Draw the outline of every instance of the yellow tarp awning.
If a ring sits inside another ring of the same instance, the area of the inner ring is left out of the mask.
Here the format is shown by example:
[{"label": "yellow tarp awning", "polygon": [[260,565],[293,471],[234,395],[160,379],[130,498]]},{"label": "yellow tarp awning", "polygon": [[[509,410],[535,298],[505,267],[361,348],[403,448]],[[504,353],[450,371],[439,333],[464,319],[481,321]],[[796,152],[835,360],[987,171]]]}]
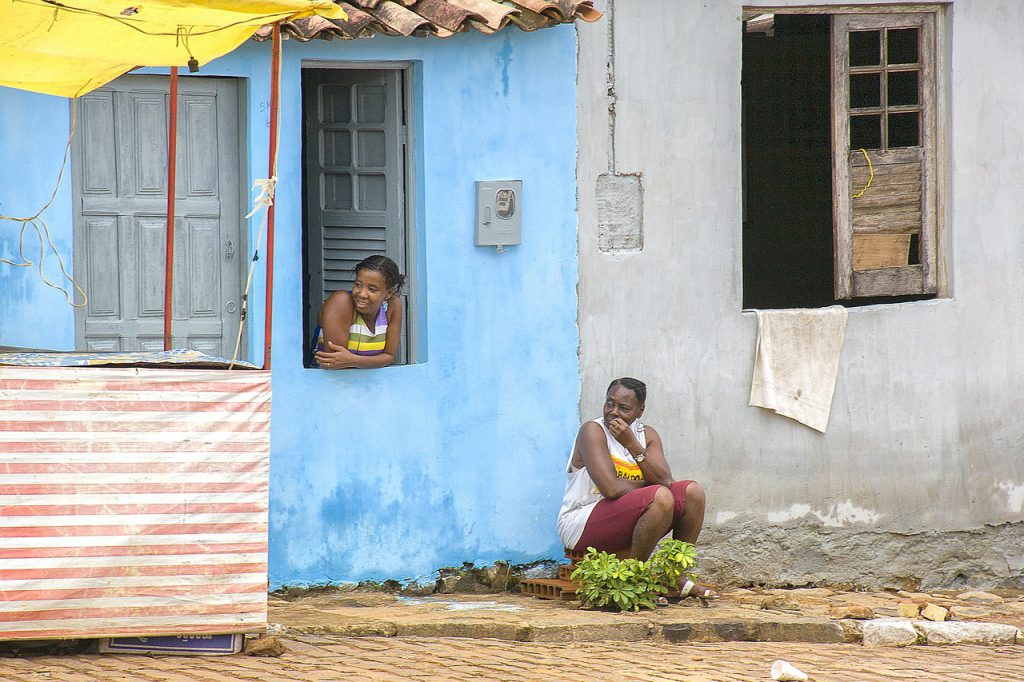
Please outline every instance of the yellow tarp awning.
[{"label": "yellow tarp awning", "polygon": [[329,0],[124,0],[118,2],[90,0],[69,0],[65,3],[47,0],[0,0],[0,85],[67,97],[80,96],[139,66],[184,66],[193,58],[202,65],[235,49],[263,25],[286,19],[316,14],[330,18],[342,16],[341,10]]}]

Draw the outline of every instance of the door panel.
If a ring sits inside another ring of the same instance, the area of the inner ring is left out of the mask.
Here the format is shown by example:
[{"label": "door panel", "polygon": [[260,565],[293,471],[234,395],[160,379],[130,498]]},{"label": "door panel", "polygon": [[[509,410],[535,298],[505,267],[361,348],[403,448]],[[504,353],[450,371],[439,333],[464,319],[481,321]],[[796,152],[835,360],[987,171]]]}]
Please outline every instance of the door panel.
[{"label": "door panel", "polygon": [[[93,350],[162,350],[166,226],[167,118],[168,78],[159,76],[126,76],[82,98],[74,145],[75,241],[74,247],[75,269],[83,281],[91,303],[76,315],[76,346]],[[237,82],[229,78],[180,78],[179,84],[172,347],[192,348],[223,357],[233,352],[240,310],[242,221],[240,213],[239,97]]]}]

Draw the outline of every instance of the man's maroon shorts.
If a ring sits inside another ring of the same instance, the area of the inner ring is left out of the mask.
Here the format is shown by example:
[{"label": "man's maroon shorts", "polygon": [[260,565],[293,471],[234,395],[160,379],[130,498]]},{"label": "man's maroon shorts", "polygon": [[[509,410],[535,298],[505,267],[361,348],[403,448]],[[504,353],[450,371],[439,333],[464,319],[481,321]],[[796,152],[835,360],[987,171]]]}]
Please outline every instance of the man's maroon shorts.
[{"label": "man's maroon shorts", "polygon": [[[633,531],[641,515],[645,512],[652,502],[659,486],[652,485],[635,489],[617,499],[603,499],[598,502],[588,518],[581,536],[575,548],[582,550],[593,547],[600,551],[616,552],[629,548],[632,542]],[[673,526],[682,515],[685,505],[686,489],[692,480],[674,482],[670,487],[674,499]]]}]

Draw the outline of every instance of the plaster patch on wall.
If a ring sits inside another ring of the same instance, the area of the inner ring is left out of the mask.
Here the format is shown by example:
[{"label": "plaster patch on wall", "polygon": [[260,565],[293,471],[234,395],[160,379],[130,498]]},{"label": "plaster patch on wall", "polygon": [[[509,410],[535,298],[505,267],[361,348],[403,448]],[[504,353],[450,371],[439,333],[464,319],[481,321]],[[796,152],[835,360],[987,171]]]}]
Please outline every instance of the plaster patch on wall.
[{"label": "plaster patch on wall", "polygon": [[641,175],[637,174],[604,173],[598,176],[596,189],[598,224],[598,247],[603,252],[630,251],[638,251],[643,249],[643,193]]},{"label": "plaster patch on wall", "polygon": [[729,511],[721,511],[716,514],[715,519],[715,524],[722,524],[732,520],[738,516],[737,512]]},{"label": "plaster patch on wall", "polygon": [[[814,510],[810,505],[797,503],[791,505],[789,509],[766,514],[767,522],[774,524],[779,524],[812,515],[818,519],[825,527],[840,527],[857,523],[874,524],[878,522],[882,515],[872,510],[860,507],[847,500],[847,501],[833,505],[826,511]],[[720,519],[715,520],[721,523]],[[737,516],[733,514],[731,518]]]},{"label": "plaster patch on wall", "polygon": [[1006,493],[1007,497],[1007,504],[1011,511],[1018,513],[1024,511],[1024,485],[1018,485],[1011,481],[1006,481],[996,484],[996,487]]},{"label": "plaster patch on wall", "polygon": [[865,508],[859,507],[849,500],[832,506],[828,513],[815,512],[815,516],[819,518],[825,527],[840,527],[856,523],[873,524],[878,522],[881,517],[879,513]]},{"label": "plaster patch on wall", "polygon": [[810,505],[804,504],[793,504],[789,509],[777,512],[768,513],[766,517],[769,523],[775,524],[779,524],[806,516],[811,513],[811,509]]}]

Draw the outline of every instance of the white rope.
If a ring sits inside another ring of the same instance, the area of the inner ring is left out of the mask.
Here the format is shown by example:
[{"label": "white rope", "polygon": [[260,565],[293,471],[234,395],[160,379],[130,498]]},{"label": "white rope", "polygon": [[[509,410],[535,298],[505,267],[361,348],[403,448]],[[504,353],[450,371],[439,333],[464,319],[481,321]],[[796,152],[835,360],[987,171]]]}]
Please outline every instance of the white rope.
[{"label": "white rope", "polygon": [[248,269],[246,284],[242,297],[239,323],[234,350],[228,369],[233,369],[238,360],[242,335],[248,311],[248,298],[254,274],[255,265],[259,258],[259,251],[268,222],[268,214],[265,209],[272,205],[277,181],[277,176],[266,179],[257,179],[254,183],[253,188],[261,187],[261,194],[254,199],[253,208],[244,218],[250,218],[264,208],[264,212],[259,229],[256,247]]},{"label": "white rope", "polygon": [[[256,263],[259,258],[259,251],[268,222],[268,208],[273,205],[278,181],[277,170],[277,152],[280,148],[281,125],[277,125],[275,151],[271,166],[273,170],[270,178],[255,179],[253,189],[260,189],[260,194],[253,200],[253,209],[244,217],[247,221],[263,208],[264,212],[258,233],[256,248],[251,259],[241,305],[239,324],[234,351],[228,369],[233,369],[239,358],[240,346],[244,326],[247,318],[248,304],[248,297],[251,287]],[[281,70],[279,69],[277,76],[279,93],[281,80]],[[278,103],[278,115],[280,110],[280,97]]]},{"label": "white rope", "polygon": [[273,203],[276,186],[278,179],[276,175],[272,177],[264,179],[256,179],[253,185],[253,189],[260,189],[260,193],[254,200],[253,208],[249,213],[245,215],[245,219],[249,219],[257,213],[263,207],[269,208]]}]

